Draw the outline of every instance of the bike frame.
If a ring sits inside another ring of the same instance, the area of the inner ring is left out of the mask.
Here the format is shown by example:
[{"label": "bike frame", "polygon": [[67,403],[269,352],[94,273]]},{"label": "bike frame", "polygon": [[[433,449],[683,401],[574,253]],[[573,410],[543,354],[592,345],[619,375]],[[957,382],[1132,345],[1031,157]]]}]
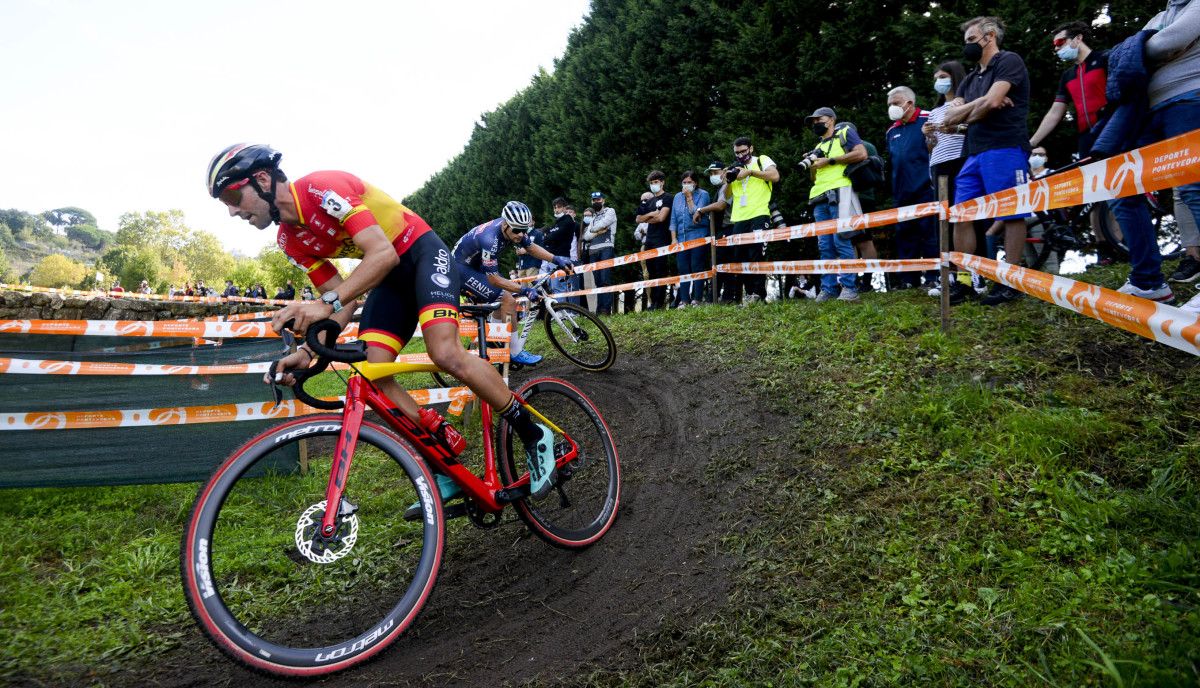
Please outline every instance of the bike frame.
[{"label": "bike frame", "polygon": [[[342,431],[338,438],[326,491],[326,508],[321,520],[320,533],[328,538],[336,533],[338,516],[342,509],[343,498],[364,413],[368,407],[376,411],[392,429],[410,442],[424,461],[436,470],[450,477],[482,511],[495,513],[503,510],[506,505],[529,495],[529,477],[527,471],[511,484],[504,484],[499,477],[492,424],[494,413],[488,404],[480,403],[484,457],[484,478],[478,477],[459,461],[440,440],[418,423],[409,418],[370,381],[405,373],[422,372],[443,372],[436,365],[419,363],[364,363],[352,364],[355,371],[348,380],[342,419]],[[525,406],[536,418],[566,439],[570,448],[555,459],[559,468],[578,457],[580,447],[571,437],[517,395],[517,401]],[[479,318],[481,358],[487,358],[485,318]],[[422,492],[426,486],[417,485]],[[337,510],[328,506],[338,504]]]}]

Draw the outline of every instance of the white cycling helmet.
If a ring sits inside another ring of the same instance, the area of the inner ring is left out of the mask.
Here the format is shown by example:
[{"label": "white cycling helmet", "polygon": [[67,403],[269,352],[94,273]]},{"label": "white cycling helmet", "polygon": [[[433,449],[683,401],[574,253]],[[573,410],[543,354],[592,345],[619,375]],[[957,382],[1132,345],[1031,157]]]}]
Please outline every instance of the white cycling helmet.
[{"label": "white cycling helmet", "polygon": [[527,205],[518,201],[509,201],[504,207],[502,211],[501,218],[511,227],[515,229],[528,229],[532,227],[533,221],[532,214]]}]

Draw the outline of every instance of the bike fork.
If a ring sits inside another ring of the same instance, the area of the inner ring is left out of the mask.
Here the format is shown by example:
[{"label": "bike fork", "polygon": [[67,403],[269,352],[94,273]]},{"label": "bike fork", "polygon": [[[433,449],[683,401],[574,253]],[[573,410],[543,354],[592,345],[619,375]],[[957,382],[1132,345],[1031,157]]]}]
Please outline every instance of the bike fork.
[{"label": "bike fork", "polygon": [[365,405],[359,391],[358,378],[352,378],[348,385],[342,422],[342,432],[337,441],[333,463],[326,490],[326,508],[321,520],[320,534],[325,537],[331,537],[336,533],[338,516],[343,509],[343,498],[346,480],[355,450],[364,412]]}]

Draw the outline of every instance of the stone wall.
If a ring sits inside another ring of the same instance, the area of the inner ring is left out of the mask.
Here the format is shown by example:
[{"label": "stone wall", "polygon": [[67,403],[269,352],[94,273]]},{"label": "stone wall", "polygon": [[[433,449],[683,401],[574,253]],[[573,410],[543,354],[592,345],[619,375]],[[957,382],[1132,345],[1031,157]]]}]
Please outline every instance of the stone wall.
[{"label": "stone wall", "polygon": [[112,298],[105,296],[77,296],[35,292],[0,291],[0,320],[18,319],[23,320],[43,319],[48,320],[160,320],[193,319],[212,316],[267,311],[275,307],[260,304],[233,302],[206,303],[202,302],[155,301],[127,298]]}]

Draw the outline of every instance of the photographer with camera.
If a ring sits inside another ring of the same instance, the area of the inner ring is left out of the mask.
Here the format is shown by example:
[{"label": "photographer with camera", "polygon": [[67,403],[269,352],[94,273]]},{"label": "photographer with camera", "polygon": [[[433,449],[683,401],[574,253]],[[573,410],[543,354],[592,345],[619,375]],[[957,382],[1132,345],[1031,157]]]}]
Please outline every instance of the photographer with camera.
[{"label": "photographer with camera", "polygon": [[[725,236],[756,231],[768,230],[771,226],[771,211],[770,206],[774,183],[779,181],[780,175],[773,160],[764,155],[756,155],[750,138],[744,136],[734,140],[733,147],[735,162],[725,169],[726,193],[731,209],[732,226]],[[761,275],[734,275],[730,276],[730,284],[733,288],[733,298],[737,299],[743,288],[745,292],[744,306],[766,298],[766,277]],[[764,260],[765,254],[764,244],[741,244],[733,247],[731,262],[758,262]]]},{"label": "photographer with camera", "polygon": [[[813,181],[809,202],[813,209],[814,220],[818,222],[861,214],[861,209],[846,172],[847,166],[867,159],[868,152],[853,126],[836,131],[836,112],[830,107],[819,107],[805,121],[819,139],[818,146],[799,163],[800,169],[809,173]],[[821,290],[816,300],[822,302],[835,299],[852,302],[859,300],[855,273],[834,274],[822,275]],[[821,260],[854,259],[855,251],[851,238],[840,232],[832,235],[822,235],[817,238]]]}]

